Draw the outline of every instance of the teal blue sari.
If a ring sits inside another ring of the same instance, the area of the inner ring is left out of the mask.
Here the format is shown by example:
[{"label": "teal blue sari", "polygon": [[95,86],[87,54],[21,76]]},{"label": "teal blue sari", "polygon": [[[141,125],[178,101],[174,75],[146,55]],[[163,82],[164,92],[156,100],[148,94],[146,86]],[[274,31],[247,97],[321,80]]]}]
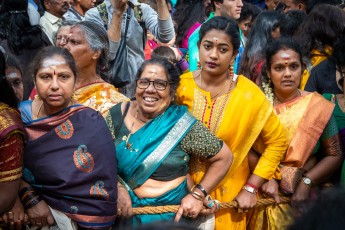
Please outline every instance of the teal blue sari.
[{"label": "teal blue sari", "polygon": [[[122,182],[126,187],[131,197],[133,207],[172,205],[177,205],[181,203],[182,198],[188,194],[188,189],[185,181],[175,188],[158,197],[152,198],[139,198],[134,194],[133,190],[145,183],[145,182],[160,165],[189,131],[197,120],[188,112],[187,107],[172,105],[163,113],[154,119],[147,123],[137,131],[131,135],[128,141],[131,146],[127,149],[125,138],[117,137],[116,146],[118,165],[118,174],[123,181]],[[133,217],[132,223],[135,225],[157,221],[168,220],[172,221],[175,215],[174,212],[154,215],[137,215]]]}]

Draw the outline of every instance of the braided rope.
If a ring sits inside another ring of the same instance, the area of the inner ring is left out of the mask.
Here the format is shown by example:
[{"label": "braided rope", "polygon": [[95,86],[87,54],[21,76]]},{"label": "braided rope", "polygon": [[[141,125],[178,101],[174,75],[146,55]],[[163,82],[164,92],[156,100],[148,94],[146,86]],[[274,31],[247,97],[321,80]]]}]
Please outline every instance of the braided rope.
[{"label": "braided rope", "polygon": [[[168,205],[166,206],[151,206],[139,207],[133,208],[133,213],[134,215],[145,214],[154,214],[165,213],[169,212],[176,213],[181,205]],[[262,199],[258,200],[255,207],[265,206],[269,205],[276,204],[275,200],[272,198],[268,198],[266,199]],[[220,203],[220,209],[235,208],[237,208],[238,205],[236,201],[230,201],[232,202],[228,202]],[[289,203],[291,198],[289,197],[280,197],[281,203]]]}]

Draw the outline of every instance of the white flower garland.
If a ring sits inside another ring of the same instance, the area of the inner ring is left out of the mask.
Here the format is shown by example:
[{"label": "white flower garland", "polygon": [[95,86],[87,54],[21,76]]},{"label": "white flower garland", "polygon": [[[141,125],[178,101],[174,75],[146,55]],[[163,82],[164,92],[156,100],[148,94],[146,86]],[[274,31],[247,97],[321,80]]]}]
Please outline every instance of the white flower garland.
[{"label": "white flower garland", "polygon": [[265,95],[269,102],[273,105],[274,97],[273,91],[271,85],[270,87],[270,83],[268,83],[262,82],[262,87]]}]

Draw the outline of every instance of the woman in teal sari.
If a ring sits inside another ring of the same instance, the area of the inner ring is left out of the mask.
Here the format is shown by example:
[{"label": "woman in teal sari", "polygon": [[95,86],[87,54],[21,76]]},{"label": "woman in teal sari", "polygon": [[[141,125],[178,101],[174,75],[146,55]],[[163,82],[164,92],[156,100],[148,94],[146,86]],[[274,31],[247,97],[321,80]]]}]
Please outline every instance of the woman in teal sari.
[{"label": "woman in teal sari", "polygon": [[[115,138],[118,164],[118,174],[121,179],[121,183],[119,187],[118,214],[126,217],[132,215],[132,207],[174,205],[180,205],[177,214],[173,213],[138,215],[132,217],[132,224],[136,225],[163,220],[179,221],[182,216],[189,218],[196,218],[203,206],[203,202],[208,193],[217,185],[226,173],[232,162],[232,154],[226,145],[212,134],[188,112],[186,107],[173,104],[175,92],[179,82],[179,76],[177,70],[170,62],[160,59],[151,59],[143,64],[137,73],[135,100],[117,105],[111,109],[106,119]],[[190,189],[187,185],[187,180],[189,155],[200,155],[210,165],[201,182]]]}]

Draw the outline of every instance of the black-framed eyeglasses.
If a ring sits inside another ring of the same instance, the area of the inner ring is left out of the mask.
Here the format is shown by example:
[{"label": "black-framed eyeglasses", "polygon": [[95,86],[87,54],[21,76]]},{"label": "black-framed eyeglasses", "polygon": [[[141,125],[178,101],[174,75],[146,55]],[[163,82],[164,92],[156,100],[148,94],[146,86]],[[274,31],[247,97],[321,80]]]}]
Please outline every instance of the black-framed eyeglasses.
[{"label": "black-framed eyeglasses", "polygon": [[141,89],[147,89],[151,83],[152,83],[155,89],[159,91],[161,91],[165,90],[168,85],[168,84],[172,84],[174,82],[170,82],[163,80],[156,80],[152,81],[145,79],[140,79],[136,80],[136,86]]}]

